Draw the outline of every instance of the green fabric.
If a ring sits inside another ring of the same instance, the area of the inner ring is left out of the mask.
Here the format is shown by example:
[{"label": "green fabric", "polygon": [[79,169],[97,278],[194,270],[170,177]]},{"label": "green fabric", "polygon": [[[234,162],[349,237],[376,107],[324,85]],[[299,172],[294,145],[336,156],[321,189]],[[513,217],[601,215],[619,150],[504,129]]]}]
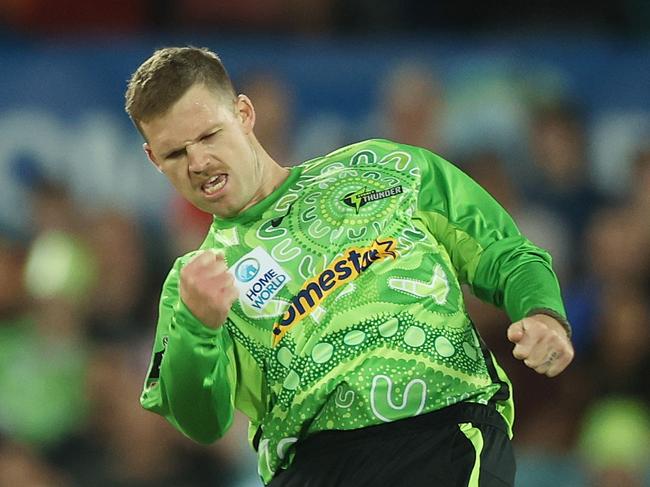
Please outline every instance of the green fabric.
[{"label": "green fabric", "polygon": [[[520,236],[510,217],[470,179],[447,162],[425,150],[380,139],[361,142],[295,167],[281,188],[234,219],[216,220],[201,248],[221,250],[241,292],[224,327],[211,331],[195,319],[178,298],[178,272],[194,253],[181,257],[176,263],[164,287],[151,369],[141,398],[144,407],[163,415],[189,437],[208,443],[226,432],[236,407],[251,419],[250,437],[258,452],[260,475],[266,484],[279,469],[289,467],[294,455],[293,444],[315,432],[328,429],[355,429],[433,411],[463,401],[487,404],[501,387],[499,381],[509,382],[503,373],[492,379],[478,337],[464,307],[460,282],[469,282],[478,295],[506,308],[514,319],[533,305],[564,313],[547,254]],[[512,395],[496,405],[511,426]]]},{"label": "green fabric", "polygon": [[480,483],[480,470],[481,464],[480,460],[484,444],[484,441],[480,430],[472,425],[472,423],[460,423],[459,427],[461,431],[473,445],[475,452],[475,460],[467,487],[479,487]]},{"label": "green fabric", "polygon": [[438,237],[447,250],[462,283],[468,283],[477,297],[503,308],[514,322],[528,315],[531,310],[545,308],[553,310],[566,320],[566,315],[560,293],[559,285],[551,266],[551,257],[547,252],[537,247],[521,235],[512,219],[498,203],[482,188],[456,167],[433,154],[433,163],[426,166],[422,178],[422,187],[420,195],[420,216],[432,233]]}]

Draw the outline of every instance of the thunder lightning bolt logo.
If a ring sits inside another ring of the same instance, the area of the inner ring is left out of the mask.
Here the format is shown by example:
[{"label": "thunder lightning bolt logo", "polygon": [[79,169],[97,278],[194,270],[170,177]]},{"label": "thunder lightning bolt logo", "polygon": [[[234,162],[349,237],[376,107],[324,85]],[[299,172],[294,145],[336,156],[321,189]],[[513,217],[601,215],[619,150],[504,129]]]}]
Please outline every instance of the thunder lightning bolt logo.
[{"label": "thunder lightning bolt logo", "polygon": [[359,210],[362,204],[362,197],[367,194],[366,187],[349,194],[344,198],[344,202],[351,206],[355,208],[357,215],[359,212]]},{"label": "thunder lightning bolt logo", "polygon": [[358,215],[361,207],[369,203],[402,194],[403,193],[403,189],[401,185],[391,187],[383,189],[379,191],[375,190],[370,190],[368,191],[366,186],[356,191],[349,193],[343,198],[343,202],[348,206],[354,208]]}]

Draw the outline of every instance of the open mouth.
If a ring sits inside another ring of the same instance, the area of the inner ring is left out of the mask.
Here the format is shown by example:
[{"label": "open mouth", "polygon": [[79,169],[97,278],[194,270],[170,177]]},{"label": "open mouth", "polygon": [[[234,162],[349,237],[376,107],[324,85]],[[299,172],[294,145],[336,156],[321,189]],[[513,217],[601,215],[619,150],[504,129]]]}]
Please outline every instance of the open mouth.
[{"label": "open mouth", "polygon": [[208,196],[214,196],[218,194],[222,190],[226,184],[228,178],[227,174],[219,174],[214,176],[201,185],[201,190]]}]

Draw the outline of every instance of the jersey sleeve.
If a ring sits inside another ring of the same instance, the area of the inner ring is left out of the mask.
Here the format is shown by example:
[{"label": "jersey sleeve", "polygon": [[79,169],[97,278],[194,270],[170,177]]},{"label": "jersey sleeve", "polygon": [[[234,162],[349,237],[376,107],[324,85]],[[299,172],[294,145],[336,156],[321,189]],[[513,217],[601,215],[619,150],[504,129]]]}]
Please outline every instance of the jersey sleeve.
[{"label": "jersey sleeve", "polygon": [[513,322],[538,312],[551,315],[563,324],[570,332],[557,278],[553,270],[549,253],[533,244],[521,234],[510,215],[479,185],[459,169],[442,158],[421,148],[421,157],[417,157],[421,172],[421,182],[418,198],[419,212],[429,230],[447,250],[461,282],[469,285],[476,296],[505,310]]},{"label": "jersey sleeve", "polygon": [[233,342],[225,326],[215,329],[204,326],[183,303],[178,293],[178,283],[181,264],[180,258],[170,273],[163,287],[153,354],[149,371],[140,400],[143,407],[164,417],[177,429],[190,438],[201,443],[211,443],[226,433],[233,420],[237,372],[234,356]]}]

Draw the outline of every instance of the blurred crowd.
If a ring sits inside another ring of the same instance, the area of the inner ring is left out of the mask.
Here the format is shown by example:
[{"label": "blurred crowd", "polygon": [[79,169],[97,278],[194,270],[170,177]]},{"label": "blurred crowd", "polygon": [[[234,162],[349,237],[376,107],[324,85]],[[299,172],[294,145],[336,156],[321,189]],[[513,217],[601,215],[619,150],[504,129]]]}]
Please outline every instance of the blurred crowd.
[{"label": "blurred crowd", "polygon": [[[272,72],[250,73],[241,81],[240,91],[249,95],[258,110],[256,132],[261,142],[280,163],[292,164],[366,137],[383,137],[428,148],[457,164],[487,189],[511,213],[526,236],[551,252],[562,285],[576,349],[575,362],[564,374],[552,380],[539,376],[514,359],[505,334],[509,321],[502,312],[467,295],[470,314],[513,381],[517,409],[515,442],[519,465],[517,485],[524,487],[560,486],[632,487],[650,485],[650,196],[650,145],[646,136],[636,142],[622,160],[610,162],[626,176],[617,191],[607,191],[594,179],[593,134],[579,103],[565,96],[515,100],[516,116],[507,111],[508,103],[496,115],[516,120],[517,131],[506,148],[487,137],[467,139],[454,135],[465,120],[449,88],[427,66],[405,61],[381,81],[374,110],[362,120],[348,120],[323,114],[301,127],[296,126],[290,85]],[[173,196],[162,221],[156,225],[110,207],[88,209],[73,198],[64,184],[51,181],[34,169],[25,180],[31,194],[29,234],[20,238],[0,231],[0,487],[82,486],[149,487],[258,486],[254,457],[245,442],[245,420],[239,417],[227,437],[208,448],[191,443],[155,415],[142,411],[137,400],[149,363],[160,286],[175,257],[200,245],[211,219]]]}]

